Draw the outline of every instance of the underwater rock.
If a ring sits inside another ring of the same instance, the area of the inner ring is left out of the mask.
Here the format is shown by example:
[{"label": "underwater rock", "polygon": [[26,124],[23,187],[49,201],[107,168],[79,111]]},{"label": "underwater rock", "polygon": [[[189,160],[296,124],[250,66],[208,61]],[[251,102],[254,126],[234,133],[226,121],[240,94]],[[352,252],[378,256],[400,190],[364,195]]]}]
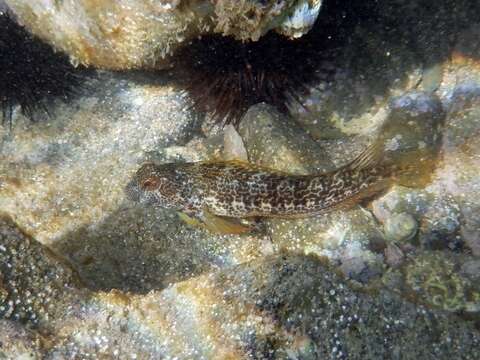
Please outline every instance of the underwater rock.
[{"label": "underwater rock", "polygon": [[80,283],[76,273],[62,260],[22,232],[10,219],[3,214],[0,218],[0,318],[15,320],[35,326],[39,326],[47,329],[53,326],[69,312],[82,297],[81,293],[77,288]]},{"label": "underwater rock", "polygon": [[312,139],[291,119],[281,114],[272,107],[266,104],[258,104],[250,108],[241,120],[239,127],[239,133],[243,140],[249,157],[250,162],[274,169],[291,173],[306,174],[316,171],[323,171],[332,169],[332,164],[328,158],[324,155],[325,153],[321,146]]},{"label": "underwater rock", "polygon": [[399,267],[403,263],[405,259],[405,255],[403,251],[396,245],[392,243],[391,243],[386,246],[384,254],[385,254],[385,263],[389,266],[393,268],[395,268]]},{"label": "underwater rock", "polygon": [[473,259],[465,261],[462,265],[461,270],[461,274],[465,275],[467,277],[474,283],[478,283],[480,287],[480,259]]},{"label": "underwater rock", "polygon": [[[30,300],[34,309],[43,292],[60,287],[63,291],[48,298],[49,316],[40,315],[34,331],[26,330],[20,323],[0,319],[0,339],[16,339],[0,350],[7,354],[16,354],[24,349],[42,358],[109,358],[130,359],[169,358],[188,359],[193,357],[215,359],[274,356],[280,358],[294,357],[301,358],[323,358],[333,354],[355,359],[370,357],[384,357],[397,349],[412,358],[435,359],[439,356],[451,356],[461,350],[473,360],[479,356],[480,335],[470,323],[439,312],[419,308],[388,291],[381,291],[373,296],[356,290],[323,261],[314,256],[305,256],[286,253],[262,258],[172,285],[161,291],[152,291],[147,294],[126,293],[116,290],[95,293],[70,280],[72,275],[67,264],[52,259],[45,248],[20,232],[10,220],[4,219],[0,224],[2,254],[8,253],[10,261],[3,261],[4,284],[12,284],[14,272],[22,277],[22,285],[29,279],[31,286],[29,295],[19,286],[18,297]],[[27,264],[28,277],[22,275]],[[430,343],[428,350],[420,345]],[[445,343],[444,337],[451,339]]]},{"label": "underwater rock", "polygon": [[143,74],[126,76],[103,73],[90,84],[92,92],[83,96],[68,106],[59,104],[50,110],[55,113],[51,120],[32,125],[19,114],[13,119],[14,125],[11,132],[6,128],[0,128],[0,206],[3,211],[13,216],[19,225],[43,243],[52,243],[69,232],[87,226],[93,226],[118,208],[124,199],[123,189],[130,175],[145,158],[147,153],[167,145],[183,143],[191,136],[196,115],[184,110],[186,103],[185,97],[160,83],[150,83]]},{"label": "underwater rock", "polygon": [[461,226],[461,214],[459,204],[450,196],[443,194],[443,196],[437,197],[430,205],[427,211],[424,215],[421,222],[421,226],[419,234],[419,243],[422,248],[436,250],[442,249],[459,250],[463,247],[463,241],[460,236]]},{"label": "underwater rock", "polygon": [[479,119],[480,111],[480,85],[469,82],[459,84],[453,91],[448,103],[447,116],[445,127],[445,140],[443,146],[443,161],[435,173],[436,181],[429,187],[430,191],[443,198],[450,197],[457,206],[454,210],[455,216],[449,216],[450,219],[446,225],[451,228],[457,221],[460,228],[459,234],[451,233],[461,237],[467,246],[472,250],[475,255],[480,255],[480,219],[478,215],[480,210],[480,184],[478,174],[480,163],[478,159],[480,152],[480,123]]},{"label": "underwater rock", "polygon": [[230,35],[240,40],[257,40],[269,30],[274,28],[278,32],[291,38],[298,38],[305,34],[310,30],[318,16],[322,4],[322,0],[307,0],[287,1],[269,0],[265,1],[245,0],[218,0],[214,2],[215,6],[214,12],[217,19],[215,26],[215,32],[225,35]]},{"label": "underwater rock", "polygon": [[33,331],[27,329],[19,323],[12,321],[0,319],[0,358],[5,359],[39,360],[43,358],[42,346],[41,345],[42,338]]},{"label": "underwater rock", "polygon": [[411,167],[404,176],[399,177],[399,182],[405,185],[414,186],[425,185],[430,180],[436,161],[441,142],[441,128],[445,115],[440,101],[437,97],[427,93],[419,92],[410,92],[392,100],[390,104],[390,113],[382,125],[379,135],[385,142],[385,161],[394,163],[401,167]]},{"label": "underwater rock", "polygon": [[119,70],[124,69],[161,67],[165,62],[164,57],[175,47],[199,33],[199,29],[210,26],[207,15],[200,5],[205,1],[197,1],[194,7],[181,6],[180,0],[144,1],[52,1],[33,2],[21,0],[6,0],[7,4],[19,19],[31,32],[69,55],[74,63],[79,63],[105,69]]},{"label": "underwater rock", "polygon": [[[194,353],[200,358],[250,357],[255,358],[306,358],[309,353],[314,358],[346,358],[350,359],[387,358],[398,352],[398,357],[432,359],[454,356],[460,351],[472,360],[480,354],[478,348],[480,336],[469,324],[433,311],[418,308],[387,291],[382,291],[374,296],[355,291],[317,257],[284,254],[241,265],[210,276],[204,276],[173,286],[159,294],[151,293],[143,298],[131,302],[136,308],[150,309],[150,326],[162,319],[175,323],[175,333],[182,336],[185,358]],[[193,329],[204,329],[200,338]],[[182,312],[187,312],[190,316],[178,317]],[[181,306],[178,302],[179,298],[183,299]],[[421,344],[429,343],[428,348]]]},{"label": "underwater rock", "polygon": [[226,160],[240,160],[248,162],[248,156],[243,140],[238,133],[233,125],[229,124],[224,129],[223,154],[223,158]]},{"label": "underwater rock", "polygon": [[408,288],[406,292],[413,292],[415,298],[419,301],[430,306],[453,312],[464,311],[468,313],[476,313],[480,312],[480,289],[475,287],[473,282],[459,272],[459,261],[462,261],[445,252],[425,252],[415,256],[405,269],[405,282]]},{"label": "underwater rock", "polygon": [[358,207],[346,212],[342,211],[298,220],[278,219],[266,220],[270,237],[276,249],[282,249],[292,251],[299,251],[309,254],[313,254],[326,257],[340,268],[343,273],[348,277],[364,283],[381,274],[383,270],[383,256],[371,250],[376,244],[384,242],[381,230],[370,213]]},{"label": "underwater rock", "polygon": [[232,36],[239,40],[256,40],[271,29],[279,28],[280,32],[296,37],[301,36],[309,30],[317,16],[321,4],[320,0],[278,1],[268,1],[244,0],[240,1],[222,0],[215,1],[205,0],[184,1],[174,0],[149,1],[145,0],[131,1],[52,1],[33,2],[22,0],[5,0],[8,5],[22,23],[33,33],[69,55],[73,62],[113,70],[162,68],[170,64],[167,59],[176,49],[194,38],[214,32]]},{"label": "underwater rock", "polygon": [[379,221],[383,223],[387,235],[388,232],[386,228],[390,226],[391,222],[396,223],[395,220],[400,214],[407,213],[414,217],[418,223],[418,235],[414,234],[408,240],[412,243],[418,245],[426,249],[446,249],[457,250],[462,247],[463,241],[459,236],[461,223],[459,207],[458,203],[450,196],[443,192],[440,194],[431,191],[430,186],[428,189],[410,188],[399,186],[395,186],[390,192],[372,202],[372,209],[375,216]]},{"label": "underwater rock", "polygon": [[371,205],[373,214],[380,222],[384,223],[389,219],[396,215],[394,214],[407,213],[418,219],[427,212],[431,204],[433,196],[422,189],[411,188],[400,186],[394,186],[387,194],[374,200]]}]

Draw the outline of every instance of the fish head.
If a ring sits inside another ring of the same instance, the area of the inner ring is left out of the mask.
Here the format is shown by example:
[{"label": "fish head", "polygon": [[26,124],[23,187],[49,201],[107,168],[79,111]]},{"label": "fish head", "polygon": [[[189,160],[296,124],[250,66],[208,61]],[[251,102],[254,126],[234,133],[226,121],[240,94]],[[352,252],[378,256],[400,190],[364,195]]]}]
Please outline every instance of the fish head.
[{"label": "fish head", "polygon": [[125,189],[127,197],[132,201],[148,205],[152,205],[158,207],[180,210],[184,207],[182,195],[184,192],[185,186],[183,176],[177,169],[178,164],[170,163],[159,165],[152,163],[146,163],[140,167],[131,181],[127,185]]}]

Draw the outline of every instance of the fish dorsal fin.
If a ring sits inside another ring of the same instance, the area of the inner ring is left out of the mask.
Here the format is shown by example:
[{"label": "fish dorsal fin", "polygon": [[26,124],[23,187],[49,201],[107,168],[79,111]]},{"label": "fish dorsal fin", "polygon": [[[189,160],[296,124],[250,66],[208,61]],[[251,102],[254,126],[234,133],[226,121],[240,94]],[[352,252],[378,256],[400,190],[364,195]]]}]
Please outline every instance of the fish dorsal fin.
[{"label": "fish dorsal fin", "polygon": [[350,163],[344,167],[350,170],[357,170],[355,171],[371,168],[379,164],[383,157],[384,153],[384,142],[378,140],[366,149]]}]

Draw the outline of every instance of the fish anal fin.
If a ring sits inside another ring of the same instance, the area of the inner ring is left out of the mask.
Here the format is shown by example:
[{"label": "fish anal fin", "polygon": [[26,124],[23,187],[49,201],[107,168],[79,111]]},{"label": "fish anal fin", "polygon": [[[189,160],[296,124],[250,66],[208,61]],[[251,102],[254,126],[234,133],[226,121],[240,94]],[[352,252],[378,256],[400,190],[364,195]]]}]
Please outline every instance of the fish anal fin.
[{"label": "fish anal fin", "polygon": [[207,210],[203,210],[201,214],[197,216],[191,216],[183,212],[179,212],[178,214],[181,220],[182,220],[188,225],[195,227],[203,228],[208,230],[214,233],[221,234],[241,234],[246,233],[251,231],[251,228],[247,226],[240,223],[237,219],[231,218],[227,218],[215,215],[211,213]]},{"label": "fish anal fin", "polygon": [[211,231],[215,233],[222,234],[241,234],[246,233],[251,231],[251,227],[241,224],[236,218],[227,218],[219,216],[213,214],[207,210],[203,210],[203,221],[206,228]]},{"label": "fish anal fin", "polygon": [[190,216],[183,212],[178,212],[178,217],[188,225],[194,227],[204,227],[203,223],[198,219],[194,217]]}]

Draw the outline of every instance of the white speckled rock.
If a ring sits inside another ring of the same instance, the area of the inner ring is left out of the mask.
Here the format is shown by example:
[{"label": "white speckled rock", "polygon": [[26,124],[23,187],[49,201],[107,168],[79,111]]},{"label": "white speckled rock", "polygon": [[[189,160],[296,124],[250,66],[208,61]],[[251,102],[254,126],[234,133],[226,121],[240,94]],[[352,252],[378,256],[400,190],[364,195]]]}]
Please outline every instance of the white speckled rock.
[{"label": "white speckled rock", "polygon": [[[257,40],[268,31],[275,28],[288,35],[301,36],[311,28],[321,6],[321,1],[315,0],[315,5],[309,13],[310,5],[307,5],[308,18],[303,17],[305,5],[313,0],[282,1],[272,0],[259,2],[255,0],[195,0],[191,1],[171,0],[161,0],[157,1],[141,0],[134,1],[126,0],[115,1],[105,0],[49,0],[39,1],[17,0],[6,0],[6,2],[22,23],[31,31],[54,46],[70,55],[74,63],[80,63],[100,68],[113,70],[139,68],[160,68],[169,64],[167,57],[173,53],[178,47],[197,37],[214,32],[233,36],[240,40]],[[297,14],[294,23],[290,19],[291,14]]]},{"label": "white speckled rock", "polygon": [[11,134],[7,127],[0,127],[0,208],[15,218],[18,223],[41,242],[50,244],[67,233],[86,225],[91,226],[102,221],[110,213],[118,208],[124,197],[123,188],[130,175],[145,158],[145,154],[160,147],[185,141],[191,132],[195,117],[185,109],[186,101],[185,97],[171,88],[148,82],[141,76],[125,78],[104,74],[90,84],[95,90],[72,104],[60,104],[54,111],[56,116],[49,121],[32,124],[18,116]]},{"label": "white speckled rock", "polygon": [[[265,358],[273,355],[277,358],[328,358],[330,354],[342,353],[352,359],[375,358],[387,358],[393,348],[401,348],[408,358],[437,359],[441,356],[457,354],[459,349],[472,356],[466,359],[478,359],[480,335],[469,323],[436,311],[421,310],[388,291],[382,291],[372,296],[356,290],[321,260],[314,256],[305,256],[287,253],[271,256],[178,283],[160,291],[152,291],[147,294],[122,292],[114,290],[107,293],[72,287],[69,266],[58,261],[42,246],[18,231],[11,221],[1,218],[0,223],[0,255],[13,260],[0,262],[0,273],[4,275],[2,289],[15,298],[17,309],[31,307],[27,324],[32,325],[32,315],[39,316],[35,331],[27,331],[20,325],[0,319],[0,340],[16,340],[0,348],[0,354],[11,358],[26,352],[33,359],[83,358],[132,359],[216,359]],[[0,311],[0,317],[15,318],[12,314]],[[54,297],[45,297],[45,291],[54,290]],[[451,340],[444,342],[438,331]],[[19,278],[27,270],[29,277]],[[64,291],[59,291],[64,281]],[[426,349],[424,343],[432,345]]]}]

